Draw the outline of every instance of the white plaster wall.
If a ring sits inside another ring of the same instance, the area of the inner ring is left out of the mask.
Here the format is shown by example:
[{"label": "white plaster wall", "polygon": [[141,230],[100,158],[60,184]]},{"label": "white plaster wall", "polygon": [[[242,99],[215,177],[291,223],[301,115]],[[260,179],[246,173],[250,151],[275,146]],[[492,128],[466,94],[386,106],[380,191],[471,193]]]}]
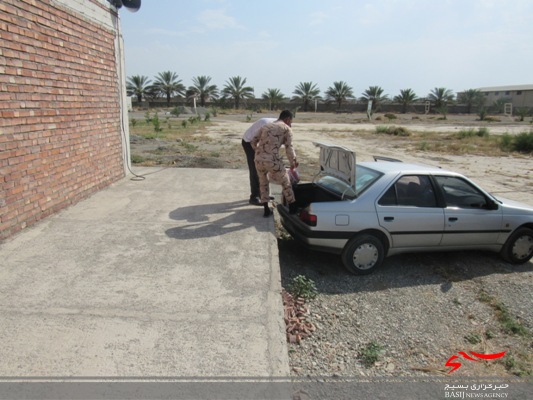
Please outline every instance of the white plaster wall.
[{"label": "white plaster wall", "polygon": [[83,15],[90,20],[101,24],[110,29],[116,29],[113,15],[116,10],[107,0],[54,0],[55,2],[60,4],[65,7],[70,8],[78,13]]}]

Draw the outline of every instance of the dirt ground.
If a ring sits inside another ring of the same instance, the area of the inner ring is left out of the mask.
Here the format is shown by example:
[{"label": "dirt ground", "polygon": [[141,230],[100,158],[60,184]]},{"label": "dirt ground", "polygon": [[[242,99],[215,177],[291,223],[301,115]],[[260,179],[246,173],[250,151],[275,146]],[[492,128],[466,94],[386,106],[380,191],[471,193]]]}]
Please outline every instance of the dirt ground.
[{"label": "dirt ground", "polygon": [[[423,163],[450,169],[465,174],[485,188],[493,193],[519,201],[529,202],[533,201],[533,156],[514,153],[510,155],[487,156],[474,154],[446,155],[419,150],[411,141],[409,137],[394,137],[375,134],[376,125],[403,126],[414,132],[437,132],[447,134],[465,129],[486,127],[491,135],[515,134],[532,130],[533,126],[529,121],[517,122],[506,117],[501,117],[501,122],[486,122],[476,121],[477,116],[473,115],[448,116],[446,121],[439,120],[438,116],[398,115],[396,120],[390,122],[381,115],[369,123],[365,115],[357,114],[298,113],[293,122],[294,144],[301,165],[300,170],[304,178],[311,179],[318,170],[317,162],[319,151],[312,143],[318,141],[328,142],[344,146],[354,150],[358,161],[371,161],[373,155],[389,156],[407,162]],[[244,131],[250,124],[244,115],[229,115],[218,116],[204,134],[211,138],[228,140],[239,146]],[[275,117],[277,114],[255,114],[251,120],[267,116]],[[246,167],[242,159],[240,164],[225,162],[226,166]]]},{"label": "dirt ground", "polygon": [[[450,135],[461,130],[487,128],[491,135],[516,134],[533,130],[532,117],[521,123],[509,117],[499,116],[499,122],[479,122],[476,115],[448,115],[446,120],[441,120],[438,115],[396,114],[397,119],[390,121],[378,113],[370,123],[364,114],[307,113],[299,112],[293,122],[294,144],[300,163],[300,173],[305,180],[311,180],[318,170],[318,150],[312,142],[323,141],[347,147],[356,152],[358,161],[369,161],[375,155],[397,158],[403,161],[421,163],[449,168],[466,175],[493,193],[524,202],[530,201],[533,190],[533,154],[503,153],[490,156],[479,154],[475,151],[464,154],[448,154],[423,150],[409,138],[374,134],[377,126],[403,126],[412,132],[433,134],[430,140],[443,142],[452,140]],[[211,118],[211,122],[200,129],[186,141],[178,139],[168,140],[163,138],[147,139],[131,134],[131,155],[142,157],[144,165],[166,165],[178,167],[233,168],[247,168],[240,143],[244,132],[251,123],[260,117],[277,117],[277,113],[256,113],[252,115],[241,113],[220,114]],[[132,112],[130,118],[143,119],[143,112]],[[179,117],[178,122],[189,116]]]}]

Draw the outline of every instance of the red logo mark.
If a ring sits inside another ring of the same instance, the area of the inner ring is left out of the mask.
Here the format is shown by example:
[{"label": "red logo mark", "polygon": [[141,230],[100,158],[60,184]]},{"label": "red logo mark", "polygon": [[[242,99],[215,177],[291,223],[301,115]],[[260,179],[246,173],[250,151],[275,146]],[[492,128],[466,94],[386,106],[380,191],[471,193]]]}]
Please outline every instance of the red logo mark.
[{"label": "red logo mark", "polygon": [[[481,359],[488,360],[495,359],[503,357],[506,353],[506,351],[500,353],[490,354],[482,354],[470,351],[470,355],[461,351],[457,353],[464,358],[472,361],[477,362]],[[456,355],[454,355],[448,359],[445,366],[453,368],[447,373],[449,374],[460,368],[463,365],[459,362],[452,362],[460,357]]]}]

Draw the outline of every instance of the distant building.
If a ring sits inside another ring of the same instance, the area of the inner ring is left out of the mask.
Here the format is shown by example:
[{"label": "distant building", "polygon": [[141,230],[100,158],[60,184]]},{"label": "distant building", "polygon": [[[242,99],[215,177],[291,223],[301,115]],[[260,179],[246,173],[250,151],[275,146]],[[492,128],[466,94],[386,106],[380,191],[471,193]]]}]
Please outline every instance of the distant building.
[{"label": "distant building", "polygon": [[524,107],[533,108],[533,83],[528,85],[518,85],[506,86],[490,87],[478,88],[479,91],[485,95],[485,104],[490,105],[500,99],[507,99],[513,104],[513,108],[519,108]]}]

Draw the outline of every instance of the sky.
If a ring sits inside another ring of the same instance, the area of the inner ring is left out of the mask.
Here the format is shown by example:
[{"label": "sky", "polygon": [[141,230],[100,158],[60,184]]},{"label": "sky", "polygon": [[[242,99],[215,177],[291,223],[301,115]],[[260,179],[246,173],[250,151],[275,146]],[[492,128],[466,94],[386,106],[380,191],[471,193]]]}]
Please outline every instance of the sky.
[{"label": "sky", "polygon": [[126,76],[143,75],[152,80],[162,71],[174,71],[186,87],[192,86],[194,77],[205,75],[211,77],[211,83],[222,89],[230,77],[239,76],[246,79],[246,85],[254,88],[255,97],[259,97],[269,89],[278,89],[287,97],[292,97],[295,87],[302,82],[314,82],[322,94],[337,81],[346,81],[357,98],[371,86],[380,86],[391,99],[403,89],[411,89],[420,97],[424,97],[436,87],[444,87],[456,93],[473,88],[513,85],[533,84],[533,0],[215,0],[142,0],[142,7],[136,14],[120,8],[121,27],[124,40]]}]

